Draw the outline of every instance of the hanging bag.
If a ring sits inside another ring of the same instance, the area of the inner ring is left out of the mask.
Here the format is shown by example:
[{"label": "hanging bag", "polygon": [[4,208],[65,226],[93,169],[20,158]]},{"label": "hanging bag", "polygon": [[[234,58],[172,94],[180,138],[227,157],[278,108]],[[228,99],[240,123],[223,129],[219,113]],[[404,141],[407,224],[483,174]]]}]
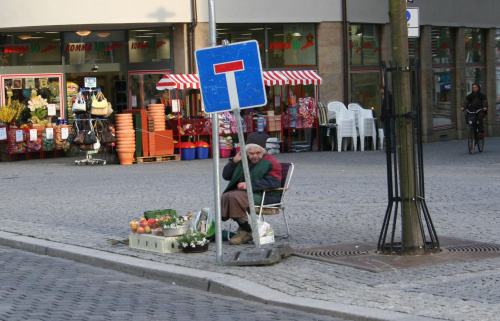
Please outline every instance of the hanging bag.
[{"label": "hanging bag", "polygon": [[79,130],[78,127],[76,120],[73,125],[73,127],[71,133],[69,133],[67,139],[66,139],[68,143],[73,144]]},{"label": "hanging bag", "polygon": [[93,95],[92,98],[92,102],[90,114],[100,116],[105,116],[108,112],[108,102],[106,98],[104,96],[101,91],[98,91],[97,94]]},{"label": "hanging bag", "polygon": [[72,106],[72,112],[77,113],[87,112],[86,111],[86,102],[84,97],[81,91],[77,94],[77,95],[75,100]]},{"label": "hanging bag", "polygon": [[98,139],[100,140],[101,144],[108,144],[116,142],[116,138],[109,127],[105,122],[99,122],[97,128]]},{"label": "hanging bag", "polygon": [[94,130],[91,120],[89,118],[89,128],[85,130],[85,136],[82,144],[85,145],[91,145],[97,142],[97,137]]},{"label": "hanging bag", "polygon": [[107,109],[107,111],[105,115],[103,116],[106,118],[110,116],[111,116],[111,114],[115,111],[112,108],[112,106],[110,102],[108,102]]},{"label": "hanging bag", "polygon": [[86,132],[86,131],[82,129],[84,128],[80,129],[82,130],[78,129],[78,126],[76,122],[77,131],[75,139],[74,138],[73,143],[78,145],[83,144],[84,140],[85,140]]}]

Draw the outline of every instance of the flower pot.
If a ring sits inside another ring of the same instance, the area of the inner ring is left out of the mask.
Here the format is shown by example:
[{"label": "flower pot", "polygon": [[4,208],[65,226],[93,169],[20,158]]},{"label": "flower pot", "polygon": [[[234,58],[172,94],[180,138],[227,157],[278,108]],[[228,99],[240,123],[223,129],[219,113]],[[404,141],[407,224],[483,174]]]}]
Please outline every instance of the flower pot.
[{"label": "flower pot", "polygon": [[117,135],[135,135],[135,131],[132,129],[117,129],[115,133]]},{"label": "flower pot", "polygon": [[184,234],[188,231],[189,227],[189,225],[185,225],[177,228],[163,228],[163,232],[164,236],[169,237],[175,236],[179,236]]},{"label": "flower pot", "polygon": [[187,253],[197,253],[204,252],[208,251],[209,245],[209,243],[204,244],[206,245],[196,245],[194,248],[190,246],[182,248],[182,252]]},{"label": "flower pot", "polygon": [[123,121],[117,120],[115,123],[118,128],[129,129],[133,129],[133,122],[131,121]]},{"label": "flower pot", "polygon": [[120,162],[121,165],[130,165],[133,163],[134,159],[135,148],[118,148],[116,149]]}]

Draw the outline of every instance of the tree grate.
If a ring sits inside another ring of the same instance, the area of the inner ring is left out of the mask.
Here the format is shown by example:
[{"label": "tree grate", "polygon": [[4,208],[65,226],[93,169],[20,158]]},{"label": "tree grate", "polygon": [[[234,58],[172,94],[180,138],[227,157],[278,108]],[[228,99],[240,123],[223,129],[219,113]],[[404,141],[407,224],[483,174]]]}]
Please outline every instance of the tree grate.
[{"label": "tree grate", "polygon": [[500,253],[500,247],[499,245],[491,244],[475,244],[473,245],[468,245],[451,247],[447,247],[446,249],[451,252],[460,253]]},{"label": "tree grate", "polygon": [[294,250],[294,254],[298,255],[298,254],[315,257],[321,257],[325,258],[334,257],[347,257],[352,256],[365,255],[369,253],[367,251],[353,250],[343,251],[343,250],[321,249],[317,249],[311,248],[309,249],[298,249]]}]

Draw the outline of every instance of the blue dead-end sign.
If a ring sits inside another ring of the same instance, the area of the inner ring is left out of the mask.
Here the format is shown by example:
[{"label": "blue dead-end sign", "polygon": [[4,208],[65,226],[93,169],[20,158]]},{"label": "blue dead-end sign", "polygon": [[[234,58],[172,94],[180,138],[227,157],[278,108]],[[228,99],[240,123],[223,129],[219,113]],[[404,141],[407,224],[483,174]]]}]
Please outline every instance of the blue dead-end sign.
[{"label": "blue dead-end sign", "polygon": [[239,108],[251,108],[263,106],[267,104],[267,100],[262,75],[262,69],[258,42],[253,40],[231,44],[201,49],[196,51],[196,56],[202,100],[205,108],[205,112],[210,113],[228,111]]}]

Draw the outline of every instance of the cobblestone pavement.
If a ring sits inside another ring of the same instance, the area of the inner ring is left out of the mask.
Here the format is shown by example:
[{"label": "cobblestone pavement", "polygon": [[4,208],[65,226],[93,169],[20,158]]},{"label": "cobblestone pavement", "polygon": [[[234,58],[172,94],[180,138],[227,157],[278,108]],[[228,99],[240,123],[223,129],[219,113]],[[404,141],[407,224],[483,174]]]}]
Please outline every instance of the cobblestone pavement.
[{"label": "cobblestone pavement", "polygon": [[[186,255],[177,253],[158,254],[130,249],[126,246],[110,244],[109,239],[121,240],[127,238],[129,233],[128,221],[140,218],[145,210],[173,208],[181,214],[207,207],[213,208],[213,163],[212,159],[122,166],[114,165],[75,166],[73,157],[0,163],[1,195],[0,231],[117,254],[125,257],[212,272],[240,278],[293,297],[362,308],[371,308],[389,313],[398,312],[412,316],[451,320],[497,320],[500,313],[500,289],[497,282],[500,277],[500,258],[429,266],[387,272],[373,273],[354,268],[291,256],[274,265],[262,267],[237,267],[216,263],[213,243],[208,253]],[[325,152],[291,153],[277,155],[278,160],[295,162],[296,167],[287,204],[292,237],[285,240],[286,230],[281,216],[273,216],[267,219],[275,230],[277,243],[288,242],[294,249],[336,244],[378,241],[387,202],[385,154],[380,151],[360,152]],[[500,244],[498,183],[500,178],[500,138],[486,138],[484,153],[467,154],[466,140],[424,144],[426,201],[438,235]],[[223,261],[229,263],[237,250],[248,249],[254,246],[229,246],[227,242],[223,246]],[[226,163],[222,158],[221,167]]]},{"label": "cobblestone pavement", "polygon": [[0,246],[0,273],[2,280],[0,287],[0,320],[38,320],[100,320],[217,320],[240,320],[244,321],[265,320],[318,320],[341,321],[341,319],[318,315],[224,296],[179,286],[174,283],[162,282],[106,269],[66,260]]}]

